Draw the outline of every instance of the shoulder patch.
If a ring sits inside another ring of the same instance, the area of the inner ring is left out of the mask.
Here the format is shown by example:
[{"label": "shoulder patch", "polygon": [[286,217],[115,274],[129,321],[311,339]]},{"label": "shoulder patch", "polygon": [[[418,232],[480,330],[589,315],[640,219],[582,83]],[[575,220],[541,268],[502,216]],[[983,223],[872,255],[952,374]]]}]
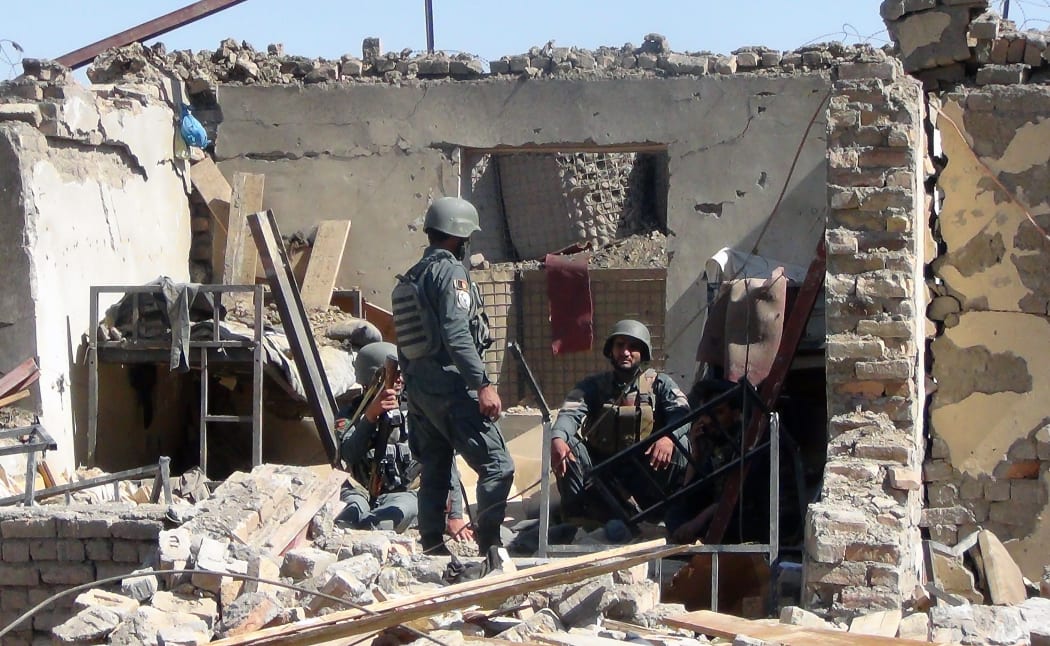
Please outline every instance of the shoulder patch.
[{"label": "shoulder patch", "polygon": [[462,291],[466,291],[469,289],[469,285],[467,281],[462,279],[454,279],[454,289]]},{"label": "shoulder patch", "polygon": [[465,310],[469,310],[472,302],[469,292],[463,290],[457,289],[455,293],[456,295],[456,304],[459,309]]}]

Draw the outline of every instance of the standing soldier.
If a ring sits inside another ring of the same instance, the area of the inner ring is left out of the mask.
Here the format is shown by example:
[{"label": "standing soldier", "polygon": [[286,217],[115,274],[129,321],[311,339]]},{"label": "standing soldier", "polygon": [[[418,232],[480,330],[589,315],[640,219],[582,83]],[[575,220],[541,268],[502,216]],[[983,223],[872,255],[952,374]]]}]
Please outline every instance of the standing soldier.
[{"label": "standing soldier", "polygon": [[513,464],[497,422],[503,405],[487,375],[480,355],[491,342],[479,290],[462,263],[471,233],[480,231],[478,214],[474,206],[461,198],[444,197],[434,200],[425,214],[423,227],[430,242],[421,260],[400,277],[392,295],[393,314],[408,403],[414,453],[422,466],[418,505],[418,523],[423,551],[432,554],[446,552],[442,539],[454,452],[459,453],[478,475],[477,490],[478,510],[475,533],[480,552],[485,555],[490,547],[500,545],[500,530],[513,477]]}]

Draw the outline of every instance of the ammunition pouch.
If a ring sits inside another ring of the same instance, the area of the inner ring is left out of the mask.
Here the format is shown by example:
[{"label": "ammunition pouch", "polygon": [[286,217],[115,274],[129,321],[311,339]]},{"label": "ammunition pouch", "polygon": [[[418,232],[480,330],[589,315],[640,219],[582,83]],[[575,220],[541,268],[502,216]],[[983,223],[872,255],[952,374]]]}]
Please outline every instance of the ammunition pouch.
[{"label": "ammunition pouch", "polygon": [[434,313],[428,305],[419,279],[426,265],[417,265],[405,276],[397,275],[398,282],[391,294],[393,322],[400,352],[410,361],[430,356],[437,353],[441,347],[440,335]]},{"label": "ammunition pouch", "polygon": [[592,418],[598,423],[586,425],[583,432],[583,438],[588,447],[605,456],[610,456],[631,446],[648,437],[654,429],[655,421],[650,380],[644,375],[639,378],[639,392],[626,396],[622,402],[613,402],[604,404],[600,412]]}]

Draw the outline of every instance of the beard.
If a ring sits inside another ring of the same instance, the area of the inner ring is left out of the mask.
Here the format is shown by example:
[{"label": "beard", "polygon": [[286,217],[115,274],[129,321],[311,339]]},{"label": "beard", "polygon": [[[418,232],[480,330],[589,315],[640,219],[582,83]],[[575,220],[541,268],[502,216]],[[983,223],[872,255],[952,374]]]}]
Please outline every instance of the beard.
[{"label": "beard", "polygon": [[469,239],[462,239],[459,245],[453,253],[457,260],[462,261],[469,256],[469,249],[470,243]]}]

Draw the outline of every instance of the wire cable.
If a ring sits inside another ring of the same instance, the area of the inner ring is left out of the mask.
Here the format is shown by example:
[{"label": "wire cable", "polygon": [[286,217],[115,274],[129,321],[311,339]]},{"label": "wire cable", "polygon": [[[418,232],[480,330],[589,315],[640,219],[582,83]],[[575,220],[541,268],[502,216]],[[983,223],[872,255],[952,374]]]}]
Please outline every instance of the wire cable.
[{"label": "wire cable", "polygon": [[[379,613],[364,606],[333,595],[309,589],[302,586],[245,574],[233,573],[218,573],[197,568],[138,572],[108,577],[73,587],[59,592],[43,600],[18,617],[0,631],[0,638],[2,638],[23,622],[32,617],[38,612],[61,598],[108,584],[128,579],[171,574],[219,574],[224,577],[257,582],[285,588],[319,597],[348,606],[369,615],[375,615]],[[421,638],[426,639],[440,646],[450,646],[444,642],[412,627],[399,623],[395,625]]]}]

